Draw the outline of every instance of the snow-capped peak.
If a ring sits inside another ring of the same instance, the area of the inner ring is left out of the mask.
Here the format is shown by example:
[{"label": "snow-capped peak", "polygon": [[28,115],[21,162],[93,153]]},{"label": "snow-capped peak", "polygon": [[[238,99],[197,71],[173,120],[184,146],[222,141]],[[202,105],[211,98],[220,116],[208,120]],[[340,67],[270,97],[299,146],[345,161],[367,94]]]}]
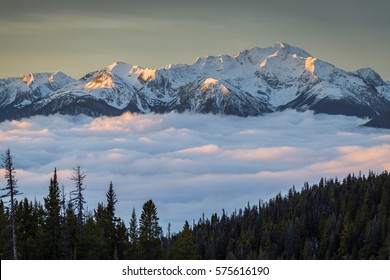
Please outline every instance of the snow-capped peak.
[{"label": "snow-capped peak", "polygon": [[[128,64],[124,62],[114,62],[114,63],[106,67],[106,71],[107,71],[113,75],[120,77],[125,80],[128,80],[130,76],[134,75],[136,76],[141,80],[145,81],[154,80],[156,77],[156,69],[144,68],[140,66]],[[112,76],[108,77],[106,78],[110,78]]]},{"label": "snow-capped peak", "polygon": [[57,71],[49,77],[48,82],[55,88],[59,88],[67,84],[74,82],[76,80],[71,77],[60,71]]},{"label": "snow-capped peak", "polygon": [[108,66],[107,65],[107,70],[113,74],[123,77],[129,75],[130,70],[134,67],[133,66],[124,62],[122,62],[118,61],[120,62],[115,62]]},{"label": "snow-capped peak", "polygon": [[302,49],[295,47],[283,42],[276,42],[278,43],[274,44],[272,48],[273,48],[276,50],[284,51],[289,53],[291,54],[295,54],[301,57],[308,58],[306,57],[311,57],[311,55],[309,53]]},{"label": "snow-capped peak", "polygon": [[102,71],[101,71],[89,82],[85,85],[85,88],[88,89],[107,88],[115,88],[115,84],[113,80],[111,72],[104,70]]},{"label": "snow-capped peak", "polygon": [[58,71],[54,73],[33,73],[25,74],[21,76],[22,81],[31,88],[34,89],[49,84],[55,89],[59,88],[65,85],[75,81],[74,79],[60,71]]},{"label": "snow-capped peak", "polygon": [[358,76],[362,78],[365,82],[373,86],[380,86],[384,84],[384,82],[378,73],[373,70],[374,69],[368,68],[362,68],[356,71],[356,72]]},{"label": "snow-capped peak", "polygon": [[31,73],[27,74],[23,74],[21,77],[24,83],[31,87],[33,86],[36,87],[43,84],[48,82],[48,80],[52,74],[53,73]]},{"label": "snow-capped peak", "polygon": [[202,92],[213,93],[220,92],[224,94],[229,94],[230,92],[230,91],[220,80],[213,78],[205,78],[203,82],[200,88],[200,89]]},{"label": "snow-capped peak", "polygon": [[21,77],[21,78],[25,84],[26,83],[27,85],[31,85],[32,84],[34,80],[34,76],[33,73],[28,73],[30,74],[23,74]]},{"label": "snow-capped peak", "polygon": [[276,42],[272,47],[262,48],[255,47],[255,48],[245,50],[233,56],[238,62],[243,63],[249,61],[253,65],[258,65],[262,63],[266,58],[273,57],[281,55],[285,56],[287,54],[294,57],[298,57],[307,58],[312,56],[305,51],[299,48],[290,45],[283,42]]}]

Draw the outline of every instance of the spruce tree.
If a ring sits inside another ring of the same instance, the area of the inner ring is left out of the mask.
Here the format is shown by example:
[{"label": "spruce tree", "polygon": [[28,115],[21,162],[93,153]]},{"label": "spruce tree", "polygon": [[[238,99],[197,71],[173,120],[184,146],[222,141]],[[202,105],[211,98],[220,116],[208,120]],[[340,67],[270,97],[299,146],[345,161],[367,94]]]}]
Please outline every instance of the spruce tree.
[{"label": "spruce tree", "polygon": [[129,250],[129,254],[128,254],[130,259],[137,259],[138,256],[137,251],[138,244],[139,234],[138,224],[136,215],[135,208],[133,208],[130,222],[129,231],[129,239],[130,243]]},{"label": "spruce tree", "polygon": [[31,258],[34,259],[43,259],[45,258],[44,254],[44,250],[46,245],[44,239],[44,234],[43,230],[45,225],[45,212],[40,202],[35,199],[33,204],[31,204],[32,210],[32,219],[34,222],[35,226],[33,230],[33,237],[29,242],[31,247],[35,248],[32,250],[33,254]]},{"label": "spruce tree", "polygon": [[8,242],[6,241],[11,239],[9,238],[8,237],[8,233],[7,229],[9,228],[9,221],[7,213],[6,213],[3,201],[0,198],[0,259],[2,260],[6,259],[6,245]]},{"label": "spruce tree", "polygon": [[84,215],[83,215],[85,200],[84,201],[83,190],[84,192],[85,188],[83,185],[84,180],[86,176],[84,172],[81,171],[81,167],[77,166],[73,171],[72,175],[71,180],[75,182],[76,187],[77,188],[70,193],[75,197],[71,197],[70,201],[75,207],[77,211],[77,218],[79,230],[80,233],[82,233],[83,221]]},{"label": "spruce tree", "polygon": [[116,195],[114,191],[112,182],[110,182],[109,188],[106,194],[107,201],[107,205],[106,207],[108,222],[106,231],[107,229],[106,235],[108,239],[107,241],[109,246],[109,253],[112,258],[115,258],[115,255],[117,251],[117,246],[118,242],[117,237],[117,224],[119,220],[115,215],[115,205],[117,202]]},{"label": "spruce tree", "polygon": [[18,231],[18,257],[21,259],[33,259],[35,256],[34,248],[35,250],[39,246],[35,247],[34,245],[38,245],[41,240],[34,240],[36,236],[36,224],[34,220],[33,211],[33,207],[32,203],[29,203],[28,199],[24,198],[22,201],[18,202],[16,209],[16,219]]},{"label": "spruce tree", "polygon": [[141,259],[158,259],[161,255],[161,236],[162,230],[158,223],[157,208],[152,200],[148,200],[148,201],[144,203],[142,212],[139,223],[139,251]]},{"label": "spruce tree", "polygon": [[53,178],[50,179],[49,194],[48,196],[44,198],[44,203],[46,215],[46,221],[45,225],[47,237],[47,243],[46,245],[49,251],[49,259],[57,259],[60,257],[59,252],[60,245],[59,242],[61,234],[60,235],[61,221],[61,208],[60,191],[57,176],[57,172],[55,167],[54,171]]},{"label": "spruce tree", "polygon": [[119,220],[117,224],[116,233],[117,231],[117,241],[116,250],[114,254],[114,258],[122,260],[123,259],[127,259],[127,255],[129,242],[128,237],[128,231],[125,224],[123,220]]},{"label": "spruce tree", "polygon": [[67,259],[77,259],[77,245],[79,237],[78,232],[77,217],[74,211],[72,202],[68,201],[65,218],[64,221],[64,226],[65,246]]},{"label": "spruce tree", "polygon": [[187,220],[185,223],[183,227],[183,230],[179,233],[178,238],[174,245],[172,247],[170,251],[169,256],[170,259],[185,260],[192,260],[200,258],[197,254],[197,250],[195,240],[192,234],[192,231]]},{"label": "spruce tree", "polygon": [[16,173],[13,162],[13,156],[8,148],[4,155],[2,155],[3,164],[2,166],[5,170],[5,178],[7,181],[7,186],[1,189],[2,191],[6,191],[6,194],[0,196],[0,198],[4,198],[9,197],[10,212],[12,231],[12,241],[13,247],[12,254],[12,258],[16,260],[17,258],[17,238],[16,234],[15,207],[15,197],[21,193],[17,190],[18,188],[17,184],[17,180],[15,177],[15,173]]}]

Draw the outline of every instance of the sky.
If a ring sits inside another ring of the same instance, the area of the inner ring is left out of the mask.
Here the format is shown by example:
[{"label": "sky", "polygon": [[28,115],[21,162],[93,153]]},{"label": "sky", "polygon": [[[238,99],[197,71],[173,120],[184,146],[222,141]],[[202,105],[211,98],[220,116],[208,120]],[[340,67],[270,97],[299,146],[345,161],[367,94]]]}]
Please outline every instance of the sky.
[{"label": "sky", "polygon": [[[168,223],[172,223],[172,232],[181,230],[185,221],[198,221],[204,212],[206,219],[213,213],[221,214],[223,209],[230,214],[237,209],[246,207],[248,202],[253,206],[261,199],[265,201],[279,193],[285,194],[293,185],[299,191],[305,182],[318,183],[321,177],[344,179],[349,173],[368,174],[369,170],[379,173],[390,168],[390,137],[388,130],[362,127],[367,120],[352,117],[315,114],[311,112],[284,111],[257,117],[220,116],[185,113],[134,115],[127,113],[119,117],[105,117],[93,119],[85,116],[38,116],[18,121],[7,121],[0,123],[0,150],[2,154],[10,147],[13,157],[20,191],[31,200],[36,199],[42,202],[48,194],[49,179],[57,167],[59,183],[67,194],[76,187],[70,179],[73,169],[79,164],[85,173],[85,198],[89,211],[95,209],[98,203],[106,201],[105,195],[111,180],[118,198],[117,215],[123,219],[128,227],[132,208],[140,218],[143,203],[151,198],[156,204],[161,227],[166,232]],[[0,176],[0,185],[5,185],[5,178]]]},{"label": "sky", "polygon": [[389,52],[390,0],[332,0],[324,1],[302,0],[226,0],[222,1],[202,0],[193,1],[173,0],[151,0],[147,1],[119,0],[68,0],[2,1],[0,12],[0,78],[16,76],[32,72],[52,72],[60,70],[75,78],[79,78],[89,72],[100,69],[116,61],[122,61],[135,65],[153,68],[159,68],[172,63],[193,63],[198,56],[226,54],[233,55],[243,50],[255,47],[268,47],[279,41],[304,49],[314,56],[350,72],[363,67],[371,67],[379,73],[384,80],[390,80]]}]

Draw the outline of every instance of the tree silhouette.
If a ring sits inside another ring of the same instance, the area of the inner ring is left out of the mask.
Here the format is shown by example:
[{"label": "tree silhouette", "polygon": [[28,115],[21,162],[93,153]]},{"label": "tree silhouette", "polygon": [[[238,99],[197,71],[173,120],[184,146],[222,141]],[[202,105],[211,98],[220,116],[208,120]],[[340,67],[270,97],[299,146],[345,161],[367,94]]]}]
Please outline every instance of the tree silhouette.
[{"label": "tree silhouette", "polygon": [[85,200],[83,194],[84,189],[85,191],[85,187],[83,186],[83,182],[86,176],[81,170],[81,166],[77,166],[73,171],[72,175],[71,180],[75,182],[76,188],[76,189],[71,192],[71,196],[75,196],[70,199],[71,204],[73,202],[77,211],[77,218],[78,222],[79,232],[82,233],[83,221],[84,215],[83,215]]},{"label": "tree silhouette", "polygon": [[46,214],[46,229],[48,233],[47,241],[47,245],[49,252],[50,259],[59,259],[59,250],[60,246],[59,241],[61,234],[60,235],[61,223],[61,209],[60,190],[57,177],[57,171],[55,168],[54,170],[53,178],[50,179],[49,191],[49,195],[44,198],[44,203]]},{"label": "tree silhouette", "polygon": [[2,166],[5,170],[5,176],[4,176],[7,181],[7,186],[1,189],[2,191],[6,191],[6,194],[0,196],[0,198],[4,198],[9,197],[10,212],[11,218],[12,233],[13,255],[13,259],[17,260],[17,239],[16,232],[15,209],[15,196],[22,194],[18,191],[17,180],[15,177],[15,173],[16,173],[13,162],[13,157],[11,154],[10,149],[7,149],[4,155],[2,155],[3,164]]},{"label": "tree silhouette", "polygon": [[158,223],[157,208],[152,200],[148,200],[148,201],[144,203],[142,212],[139,223],[139,252],[142,259],[159,259],[161,252],[161,236],[162,230]]}]

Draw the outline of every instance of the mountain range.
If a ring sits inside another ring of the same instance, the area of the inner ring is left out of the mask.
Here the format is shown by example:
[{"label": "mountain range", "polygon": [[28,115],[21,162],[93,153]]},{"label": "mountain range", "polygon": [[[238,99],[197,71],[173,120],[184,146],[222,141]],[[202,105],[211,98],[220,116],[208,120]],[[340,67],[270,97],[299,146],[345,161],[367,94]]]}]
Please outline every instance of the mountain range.
[{"label": "mountain range", "polygon": [[363,68],[353,72],[345,71],[312,56],[302,49],[280,42],[270,47],[245,50],[233,56],[225,55],[200,57],[192,64],[171,64],[159,69],[151,69],[120,62],[116,62],[100,70],[91,72],[76,80],[61,72],[49,73],[33,73],[12,78],[0,79],[0,121],[40,115],[60,114],[85,114],[91,116],[115,116],[127,111],[139,113],[164,113],[173,111],[237,115],[242,116],[255,116],[287,109],[294,109],[299,111],[312,110],[317,113],[338,114],[381,120],[377,126],[382,127],[389,124],[390,106],[390,81],[385,82],[372,68]]}]

